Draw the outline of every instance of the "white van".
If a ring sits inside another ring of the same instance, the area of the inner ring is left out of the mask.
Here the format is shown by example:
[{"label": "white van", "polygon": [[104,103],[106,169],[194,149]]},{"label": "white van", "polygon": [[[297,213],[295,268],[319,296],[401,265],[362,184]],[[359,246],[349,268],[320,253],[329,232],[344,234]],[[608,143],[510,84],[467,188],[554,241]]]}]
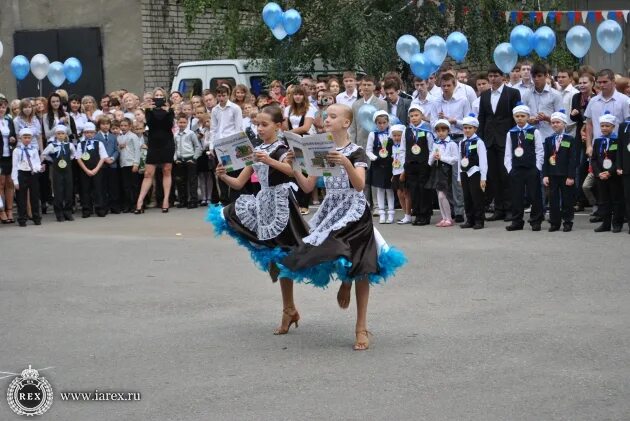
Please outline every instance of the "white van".
[{"label": "white van", "polygon": [[[179,64],[173,81],[171,91],[175,90],[181,92],[185,98],[195,95],[200,95],[204,89],[213,90],[222,83],[227,83],[233,87],[237,84],[242,84],[248,87],[253,94],[257,96],[262,92],[268,90],[266,85],[266,73],[261,70],[260,60],[236,59],[238,60],[210,60],[186,62]],[[319,79],[331,76],[337,76],[341,82],[342,71],[336,70],[317,59],[314,64],[313,69],[293,69],[296,79],[303,75],[308,75]]]}]

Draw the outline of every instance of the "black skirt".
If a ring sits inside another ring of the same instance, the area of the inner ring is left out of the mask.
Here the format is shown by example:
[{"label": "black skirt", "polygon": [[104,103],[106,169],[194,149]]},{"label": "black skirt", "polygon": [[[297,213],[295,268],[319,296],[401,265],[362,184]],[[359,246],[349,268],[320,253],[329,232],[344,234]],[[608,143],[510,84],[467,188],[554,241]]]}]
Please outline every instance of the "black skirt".
[{"label": "black skirt", "polygon": [[379,272],[377,248],[370,209],[367,205],[362,216],[358,221],[350,223],[341,229],[334,231],[318,246],[304,244],[292,251],[281,263],[290,270],[296,272],[306,271],[311,268],[324,263],[336,261],[340,258],[345,258],[351,265],[347,273],[349,278],[341,280],[351,280]]},{"label": "black skirt", "polygon": [[452,180],[451,176],[452,170],[452,166],[448,164],[438,161],[437,165],[434,164],[431,168],[431,173],[428,181],[425,186],[426,189],[432,189],[440,191],[449,191],[451,187]]},{"label": "black skirt", "polygon": [[371,172],[370,181],[372,187],[387,189],[392,189],[391,177],[392,179],[392,165],[380,165],[373,163],[372,164],[369,171]]},{"label": "black skirt", "polygon": [[12,168],[12,157],[10,156],[8,157],[1,157],[0,160],[0,175],[5,176],[11,176]]},{"label": "black skirt", "polygon": [[172,164],[175,151],[174,144],[167,146],[154,146],[150,145],[147,151],[146,164],[152,165],[167,164]]}]

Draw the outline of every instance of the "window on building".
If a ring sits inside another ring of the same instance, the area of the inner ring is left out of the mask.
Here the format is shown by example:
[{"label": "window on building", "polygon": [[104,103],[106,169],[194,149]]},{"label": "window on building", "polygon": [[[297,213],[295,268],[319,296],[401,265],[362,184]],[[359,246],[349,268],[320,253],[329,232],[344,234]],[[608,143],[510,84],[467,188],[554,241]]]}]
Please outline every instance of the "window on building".
[{"label": "window on building", "polygon": [[202,91],[202,79],[182,79],[179,83],[178,89],[182,94],[184,98],[190,98],[196,95],[201,95]]},{"label": "window on building", "polygon": [[232,90],[236,84],[236,82],[234,78],[224,77],[226,78],[212,78],[210,81],[210,89],[213,93],[219,85],[223,84],[227,84],[230,86],[230,90]]},{"label": "window on building", "polygon": [[265,85],[263,76],[251,76],[250,79],[251,93],[256,96],[260,95],[265,89]]}]

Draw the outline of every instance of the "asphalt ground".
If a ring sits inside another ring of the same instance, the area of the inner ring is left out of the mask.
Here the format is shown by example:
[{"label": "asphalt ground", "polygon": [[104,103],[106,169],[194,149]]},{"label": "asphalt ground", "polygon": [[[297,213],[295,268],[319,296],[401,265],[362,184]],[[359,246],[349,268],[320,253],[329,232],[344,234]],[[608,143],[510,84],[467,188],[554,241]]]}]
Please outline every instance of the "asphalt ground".
[{"label": "asphalt ground", "polygon": [[[387,225],[378,227],[387,241],[405,251],[410,260],[396,278],[371,290],[368,325],[374,336],[369,351],[353,352],[355,307],[343,311],[336,306],[336,285],[324,291],[307,285],[296,285],[295,292],[301,323],[286,336],[273,336],[282,311],[279,287],[254,268],[245,250],[228,237],[215,238],[205,219],[205,209],[172,211],[166,215],[152,209],[143,215],[117,215],[58,223],[48,214],[41,227],[0,226],[3,251],[0,277],[0,386],[3,396],[15,374],[31,365],[53,385],[54,404],[40,419],[44,420],[630,420],[630,234],[594,233],[586,215],[577,215],[573,233],[532,232],[505,232],[503,221],[488,223],[485,230]],[[140,392],[141,401],[63,402],[59,392],[94,392]],[[0,420],[24,419],[12,413],[4,397],[0,401]]]}]

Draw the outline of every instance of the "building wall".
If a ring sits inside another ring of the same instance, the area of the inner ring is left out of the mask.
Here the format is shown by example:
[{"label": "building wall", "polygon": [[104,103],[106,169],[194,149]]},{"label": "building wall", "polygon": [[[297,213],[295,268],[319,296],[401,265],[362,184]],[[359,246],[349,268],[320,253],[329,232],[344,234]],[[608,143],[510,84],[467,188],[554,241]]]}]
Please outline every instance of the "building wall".
[{"label": "building wall", "polygon": [[[9,99],[16,96],[16,81],[10,69],[10,62],[14,56],[13,39],[14,32],[20,30],[37,30],[86,27],[100,27],[103,47],[103,61],[105,80],[105,90],[110,91],[123,87],[131,91],[141,92],[144,86],[144,68],[142,42],[141,5],[139,0],[69,0],[3,0],[0,12],[0,38],[4,46],[4,53],[0,61],[0,89]],[[81,77],[90,77],[85,74]]]}]

